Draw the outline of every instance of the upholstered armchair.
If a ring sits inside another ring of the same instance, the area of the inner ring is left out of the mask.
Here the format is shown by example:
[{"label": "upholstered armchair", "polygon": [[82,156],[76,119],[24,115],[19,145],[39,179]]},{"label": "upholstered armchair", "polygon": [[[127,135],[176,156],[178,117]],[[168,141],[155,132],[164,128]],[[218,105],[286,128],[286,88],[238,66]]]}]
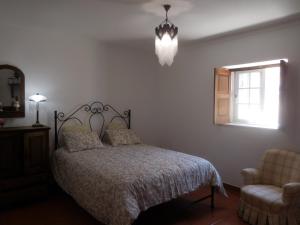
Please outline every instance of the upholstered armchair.
[{"label": "upholstered armchair", "polygon": [[259,168],[255,169],[249,168],[243,169],[241,173],[244,179],[244,185],[241,189],[241,193],[239,211],[239,216],[245,221],[252,225],[300,225],[300,154],[295,152],[275,149],[271,149],[266,151],[263,157]]}]

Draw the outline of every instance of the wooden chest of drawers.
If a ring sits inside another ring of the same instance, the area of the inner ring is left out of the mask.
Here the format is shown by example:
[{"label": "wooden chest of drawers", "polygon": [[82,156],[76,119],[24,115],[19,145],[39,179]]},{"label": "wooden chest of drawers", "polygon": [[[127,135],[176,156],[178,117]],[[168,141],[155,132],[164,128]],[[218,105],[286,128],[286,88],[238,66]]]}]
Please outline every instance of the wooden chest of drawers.
[{"label": "wooden chest of drawers", "polygon": [[49,127],[17,127],[13,128],[0,128],[0,207],[10,206],[16,203],[26,201],[43,196],[48,193],[49,167],[48,159],[49,149]]}]

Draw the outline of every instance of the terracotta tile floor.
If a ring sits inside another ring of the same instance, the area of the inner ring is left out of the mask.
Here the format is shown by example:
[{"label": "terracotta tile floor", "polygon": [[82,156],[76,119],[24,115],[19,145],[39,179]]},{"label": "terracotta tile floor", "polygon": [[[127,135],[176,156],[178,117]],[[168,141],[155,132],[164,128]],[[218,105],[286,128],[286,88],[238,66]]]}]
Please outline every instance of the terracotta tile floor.
[{"label": "terracotta tile floor", "polygon": [[[216,207],[212,212],[210,209],[209,200],[192,205],[191,202],[194,199],[200,198],[204,192],[208,192],[208,190],[200,190],[184,198],[172,201],[171,202],[154,207],[141,214],[137,221],[133,225],[219,225],[246,225],[237,216],[237,211],[239,195],[238,191],[234,190],[228,190],[229,198],[225,198],[219,194],[216,195]],[[2,210],[0,213],[0,225],[102,225],[82,209],[67,195],[60,193],[52,196],[45,200],[9,210]]]}]

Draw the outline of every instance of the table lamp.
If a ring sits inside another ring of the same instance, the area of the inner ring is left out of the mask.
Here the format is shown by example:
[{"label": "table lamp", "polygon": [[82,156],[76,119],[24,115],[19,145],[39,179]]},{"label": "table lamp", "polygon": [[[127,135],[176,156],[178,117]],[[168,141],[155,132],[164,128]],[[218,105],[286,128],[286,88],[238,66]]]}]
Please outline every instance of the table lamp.
[{"label": "table lamp", "polygon": [[48,99],[45,96],[41,95],[38,93],[35,94],[29,97],[29,100],[32,101],[36,102],[36,123],[31,126],[36,127],[42,127],[43,125],[39,123],[39,104],[40,102],[44,102]]}]

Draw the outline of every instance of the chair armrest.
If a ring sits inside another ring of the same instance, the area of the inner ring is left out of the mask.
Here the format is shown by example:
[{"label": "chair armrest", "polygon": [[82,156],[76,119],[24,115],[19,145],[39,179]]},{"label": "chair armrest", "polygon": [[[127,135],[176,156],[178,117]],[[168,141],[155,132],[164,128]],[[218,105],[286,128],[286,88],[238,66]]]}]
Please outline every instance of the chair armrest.
[{"label": "chair armrest", "polygon": [[283,202],[287,204],[300,204],[300,183],[298,182],[294,182],[292,183],[288,183],[283,186]]},{"label": "chair armrest", "polygon": [[260,174],[258,169],[250,168],[246,168],[241,171],[241,175],[243,176],[244,184],[244,185],[248,185],[259,184],[260,180]]}]

